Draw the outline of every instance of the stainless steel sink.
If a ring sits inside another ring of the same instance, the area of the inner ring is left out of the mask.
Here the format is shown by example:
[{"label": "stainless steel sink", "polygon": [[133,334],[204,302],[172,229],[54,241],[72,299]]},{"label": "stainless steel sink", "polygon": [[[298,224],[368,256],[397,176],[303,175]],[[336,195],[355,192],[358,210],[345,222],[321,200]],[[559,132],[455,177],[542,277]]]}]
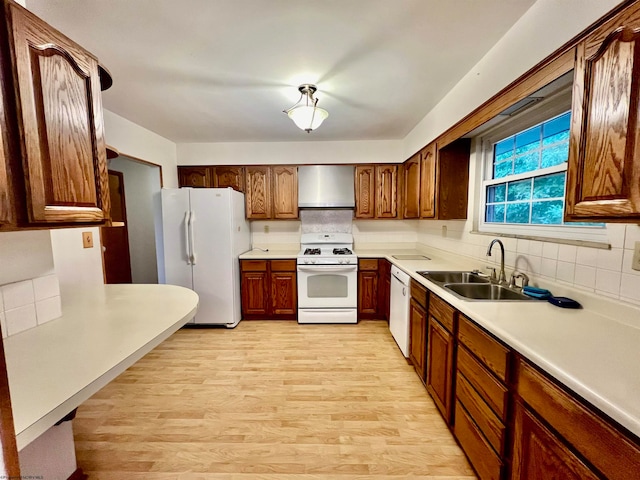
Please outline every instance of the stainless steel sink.
[{"label": "stainless steel sink", "polygon": [[448,284],[476,284],[489,283],[489,278],[481,276],[477,273],[465,271],[419,271],[418,273],[427,279],[443,285]]},{"label": "stainless steel sink", "polygon": [[505,286],[491,283],[488,277],[480,275],[476,272],[462,271],[417,271],[423,277],[438,284],[458,297],[466,300],[479,301],[524,301],[533,300],[532,298],[519,292]]},{"label": "stainless steel sink", "polygon": [[528,296],[503,286],[489,283],[481,284],[461,283],[455,284],[447,284],[443,286],[459,297],[470,300],[508,301],[523,301],[534,300]]}]

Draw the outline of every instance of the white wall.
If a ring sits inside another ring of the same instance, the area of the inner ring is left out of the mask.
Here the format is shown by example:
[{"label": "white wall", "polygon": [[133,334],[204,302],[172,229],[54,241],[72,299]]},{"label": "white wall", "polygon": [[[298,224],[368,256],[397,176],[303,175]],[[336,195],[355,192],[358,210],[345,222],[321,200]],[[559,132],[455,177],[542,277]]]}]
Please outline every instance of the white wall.
[{"label": "white wall", "polygon": [[178,187],[177,173],[176,144],[108,110],[104,110],[104,116],[106,143],[110,146],[116,148],[121,154],[135,157],[162,166],[162,171],[164,186],[170,188]]},{"label": "white wall", "polygon": [[54,264],[49,232],[45,230],[37,231],[11,232],[0,233],[0,285],[16,282],[53,273],[54,269]]},{"label": "white wall", "polygon": [[[617,0],[538,0],[498,42],[424,118],[403,140],[403,158],[408,158],[495,94],[597,20],[621,2]],[[482,34],[480,30],[471,34]]]},{"label": "white wall", "polygon": [[159,168],[139,163],[121,156],[111,160],[110,169],[123,173],[124,179],[127,222],[131,262],[132,283],[158,283],[154,218],[154,199],[160,195],[160,189]]},{"label": "white wall", "polygon": [[[76,289],[92,285],[104,284],[100,234],[100,229],[96,227],[84,227],[82,228],[59,229],[49,230],[55,268],[59,281],[63,307],[65,303],[65,296]],[[82,232],[92,231],[94,244],[93,248],[83,248]]]},{"label": "white wall", "polygon": [[177,144],[177,157],[179,165],[205,165],[210,164],[233,165],[270,164],[338,164],[361,163],[398,163],[403,161],[402,150],[402,142],[398,140],[386,140],[382,141],[346,141],[324,142],[311,141],[303,142],[255,142],[233,143],[203,143]]}]

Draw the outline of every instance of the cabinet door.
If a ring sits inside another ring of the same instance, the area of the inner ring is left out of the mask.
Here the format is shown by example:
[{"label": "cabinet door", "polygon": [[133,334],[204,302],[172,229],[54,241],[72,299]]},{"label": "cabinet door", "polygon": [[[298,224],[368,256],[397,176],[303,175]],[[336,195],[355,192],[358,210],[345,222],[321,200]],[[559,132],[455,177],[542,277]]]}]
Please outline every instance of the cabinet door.
[{"label": "cabinet door", "polygon": [[378,271],[361,271],[358,275],[358,313],[361,318],[376,318],[378,313]]},{"label": "cabinet door", "polygon": [[104,138],[100,81],[97,58],[18,5],[11,3],[9,7],[11,18],[10,35],[15,54],[16,97],[18,101],[19,124],[22,129],[24,167],[29,223],[80,222],[101,222],[109,218],[110,205],[106,156],[106,146]]},{"label": "cabinet door", "polygon": [[277,166],[272,167],[273,187],[273,218],[278,219],[294,219],[298,218],[298,190],[297,167]]},{"label": "cabinet door", "polygon": [[258,166],[256,167],[246,167],[246,189],[245,193],[246,211],[246,217],[249,219],[272,219],[271,184],[271,171],[269,167],[265,166]]},{"label": "cabinet door", "polygon": [[355,218],[375,218],[375,171],[373,165],[357,165],[355,169]]},{"label": "cabinet door", "polygon": [[12,184],[9,174],[9,163],[12,157],[16,157],[10,152],[11,142],[11,136],[9,130],[11,123],[7,116],[6,102],[7,102],[6,94],[7,90],[6,80],[8,80],[2,71],[0,71],[0,227],[5,224],[14,224],[16,221],[14,199]]},{"label": "cabinet door", "polygon": [[420,218],[420,183],[421,179],[420,172],[421,169],[420,152],[412,157],[403,164],[403,174],[404,178],[403,185],[403,218]]},{"label": "cabinet door", "polygon": [[376,210],[376,218],[397,218],[397,165],[376,165],[375,169],[376,175],[376,198],[375,202]]},{"label": "cabinet door", "polygon": [[520,402],[516,402],[515,415],[513,460],[511,477],[513,480],[542,479],[586,480],[599,478],[550,431],[527,410]]},{"label": "cabinet door", "polygon": [[435,195],[436,173],[436,163],[435,159],[436,143],[431,143],[420,152],[421,159],[420,176],[420,218],[435,218]]},{"label": "cabinet door", "polygon": [[427,312],[414,298],[410,298],[410,305],[409,316],[410,324],[410,358],[417,373],[424,383],[426,374],[426,364],[425,360],[426,348],[426,334]]},{"label": "cabinet door", "polygon": [[454,339],[452,334],[443,327],[433,316],[429,316],[428,329],[428,346],[427,350],[428,354],[427,365],[427,388],[447,424],[451,424],[451,415],[453,364]]},{"label": "cabinet door", "polygon": [[201,166],[178,166],[179,187],[206,188],[210,188],[214,186],[214,183],[212,177],[212,173],[213,167]]},{"label": "cabinet door", "polygon": [[237,191],[244,192],[244,168],[235,166],[216,166],[214,170],[213,179],[213,186],[217,188],[232,188]]},{"label": "cabinet door", "polygon": [[441,220],[460,219],[467,219],[468,199],[470,147],[470,139],[462,138],[442,148],[438,149],[436,161],[436,218]]},{"label": "cabinet door", "polygon": [[296,272],[271,272],[271,312],[273,317],[295,318],[297,311],[297,295]]},{"label": "cabinet door", "polygon": [[267,281],[268,279],[266,271],[250,271],[241,273],[241,297],[243,318],[245,315],[252,316],[260,316],[265,318],[269,315],[268,290]]},{"label": "cabinet door", "polygon": [[604,219],[621,222],[640,218],[640,128],[638,116],[638,89],[640,85],[640,32],[627,28],[617,30],[607,37],[597,51],[592,56],[586,56],[584,42],[578,45],[574,78],[572,114],[567,180],[565,216],[566,220],[595,219]]}]

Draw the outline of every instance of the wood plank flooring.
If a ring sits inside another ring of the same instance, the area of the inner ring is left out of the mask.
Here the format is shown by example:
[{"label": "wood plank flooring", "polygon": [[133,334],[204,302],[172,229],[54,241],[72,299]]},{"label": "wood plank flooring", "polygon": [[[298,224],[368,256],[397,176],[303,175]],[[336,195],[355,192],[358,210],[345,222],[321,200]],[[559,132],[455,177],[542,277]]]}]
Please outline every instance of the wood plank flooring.
[{"label": "wood plank flooring", "polygon": [[182,329],[82,405],[74,422],[78,466],[93,480],[203,480],[210,479],[241,480],[340,479],[475,479],[473,472],[411,366],[406,363],[383,321],[363,321],[356,325],[301,325],[288,321],[243,321],[234,329]]}]

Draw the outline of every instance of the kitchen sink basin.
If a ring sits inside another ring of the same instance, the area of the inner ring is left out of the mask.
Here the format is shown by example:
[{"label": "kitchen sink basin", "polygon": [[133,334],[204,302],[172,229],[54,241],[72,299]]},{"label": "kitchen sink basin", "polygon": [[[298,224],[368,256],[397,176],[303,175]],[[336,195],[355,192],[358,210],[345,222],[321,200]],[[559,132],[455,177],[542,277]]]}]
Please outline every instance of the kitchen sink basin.
[{"label": "kitchen sink basin", "polygon": [[462,271],[419,271],[418,273],[427,279],[440,284],[478,284],[489,283],[489,277],[484,277],[474,272]]},{"label": "kitchen sink basin", "polygon": [[489,283],[482,284],[474,283],[450,283],[443,286],[459,297],[470,300],[508,301],[534,300],[528,296],[503,286]]}]

